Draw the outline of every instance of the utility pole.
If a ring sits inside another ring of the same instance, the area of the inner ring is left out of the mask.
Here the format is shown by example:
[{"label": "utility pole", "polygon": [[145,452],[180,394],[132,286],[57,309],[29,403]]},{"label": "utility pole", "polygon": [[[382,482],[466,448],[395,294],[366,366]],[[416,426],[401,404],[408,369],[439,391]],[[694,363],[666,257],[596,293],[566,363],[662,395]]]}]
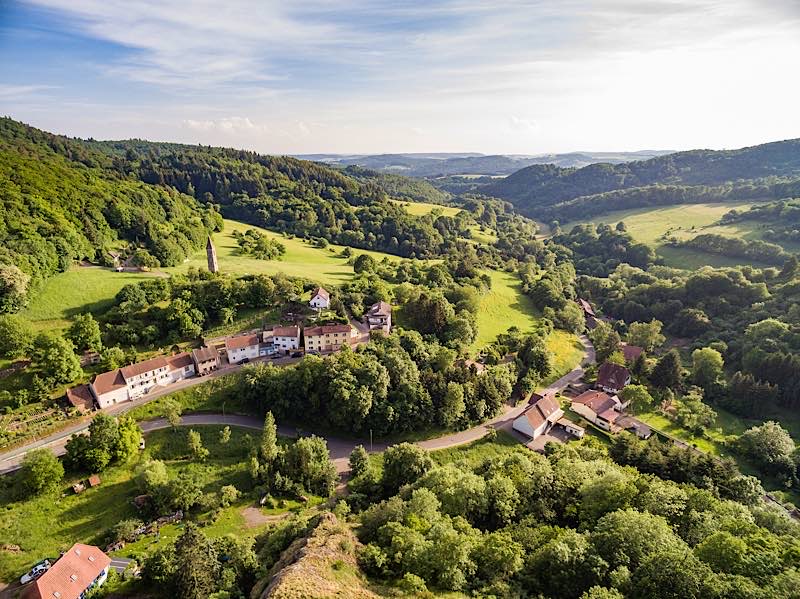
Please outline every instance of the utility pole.
[{"label": "utility pole", "polygon": [[372,454],[373,450],[373,432],[371,428],[370,430],[370,451]]}]

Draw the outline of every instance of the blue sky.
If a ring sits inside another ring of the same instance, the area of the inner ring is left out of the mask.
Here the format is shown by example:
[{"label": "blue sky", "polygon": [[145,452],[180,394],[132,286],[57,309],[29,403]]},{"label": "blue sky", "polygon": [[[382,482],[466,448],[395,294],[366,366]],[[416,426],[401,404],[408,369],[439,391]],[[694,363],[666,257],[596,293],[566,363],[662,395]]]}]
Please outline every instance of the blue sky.
[{"label": "blue sky", "polygon": [[54,132],[101,139],[133,137],[242,147],[270,153],[456,151],[529,154],[558,151],[711,148],[734,147],[800,136],[800,77],[800,4],[794,0],[437,0],[413,2],[351,0],[282,2],[245,0],[175,2],[168,0],[0,0],[0,112]]}]

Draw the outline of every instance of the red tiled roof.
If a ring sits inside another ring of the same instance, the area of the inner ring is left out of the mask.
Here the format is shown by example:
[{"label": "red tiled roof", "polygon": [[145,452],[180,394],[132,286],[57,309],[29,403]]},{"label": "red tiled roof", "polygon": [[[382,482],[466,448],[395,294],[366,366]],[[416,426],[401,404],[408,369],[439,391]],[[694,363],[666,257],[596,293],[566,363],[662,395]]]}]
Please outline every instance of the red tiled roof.
[{"label": "red tiled roof", "polygon": [[586,406],[591,410],[597,414],[601,414],[609,409],[613,409],[616,404],[613,398],[604,392],[600,391],[590,390],[581,394],[572,400],[573,403],[579,403]]},{"label": "red tiled roof", "polygon": [[88,480],[90,487],[94,487],[99,485],[101,484],[101,480],[99,476],[100,475],[94,474],[89,477]]},{"label": "red tiled roof", "polygon": [[318,287],[313,292],[311,297],[312,299],[318,296],[325,300],[329,300],[330,296],[328,291],[322,287]]},{"label": "red tiled roof", "polygon": [[96,376],[92,384],[97,394],[101,395],[126,387],[125,380],[120,369],[115,370],[99,374]]},{"label": "red tiled roof", "polygon": [[633,345],[627,345],[627,344],[622,347],[622,352],[626,362],[632,362],[636,360],[644,351],[641,347]]},{"label": "red tiled roof", "polygon": [[280,326],[273,328],[272,333],[273,337],[299,337],[299,326]]},{"label": "red tiled roof", "polygon": [[22,596],[26,599],[78,599],[100,574],[105,569],[110,565],[111,559],[97,547],[76,543],[46,572],[27,589]]},{"label": "red tiled roof", "polygon": [[599,367],[597,377],[597,386],[611,389],[620,390],[626,385],[630,377],[628,369],[623,366],[614,363],[606,362]]},{"label": "red tiled roof", "polygon": [[341,332],[349,333],[351,332],[351,328],[349,324],[336,324],[334,325],[325,325],[313,327],[305,329],[304,333],[306,337],[313,336],[317,336],[330,333],[343,333]]},{"label": "red tiled roof", "polygon": [[123,376],[127,379],[161,368],[167,367],[167,359],[163,356],[157,356],[143,362],[139,362],[122,368],[121,371]]},{"label": "red tiled roof", "polygon": [[173,370],[180,370],[186,367],[186,366],[193,365],[193,360],[191,355],[187,352],[183,352],[166,358],[167,363],[169,368]]},{"label": "red tiled roof", "polygon": [[557,413],[556,419],[561,416],[560,411],[560,405],[553,395],[549,394],[543,396],[539,396],[539,399],[533,403],[525,410],[524,414],[534,430],[540,426],[546,421],[551,419]]},{"label": "red tiled roof", "polygon": [[226,349],[230,350],[259,345],[259,340],[258,335],[252,334],[250,335],[241,335],[227,338],[225,342]]},{"label": "red tiled roof", "polygon": [[66,393],[66,397],[69,403],[74,407],[87,410],[91,410],[94,403],[94,399],[89,388],[89,386],[84,384],[67,390]]}]

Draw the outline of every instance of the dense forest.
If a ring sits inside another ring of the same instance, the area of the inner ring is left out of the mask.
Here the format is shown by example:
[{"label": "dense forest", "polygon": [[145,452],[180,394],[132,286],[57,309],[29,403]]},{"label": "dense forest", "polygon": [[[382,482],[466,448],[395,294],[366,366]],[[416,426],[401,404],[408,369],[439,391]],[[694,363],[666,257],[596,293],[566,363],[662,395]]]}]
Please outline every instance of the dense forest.
[{"label": "dense forest", "polygon": [[123,251],[127,244],[141,249],[162,265],[175,265],[203,244],[209,232],[221,228],[222,220],[212,206],[203,207],[194,199],[173,189],[148,185],[123,176],[115,170],[107,156],[80,143],[31,128],[4,117],[0,122],[0,283],[0,312],[16,312],[27,300],[29,291],[51,275],[67,270],[75,260],[84,260],[111,265],[109,250]]},{"label": "dense forest", "polygon": [[756,197],[772,197],[777,199],[791,195],[786,185],[796,190],[800,173],[800,140],[788,140],[739,149],[722,151],[696,150],[671,154],[642,161],[614,165],[606,163],[593,164],[580,168],[563,168],[553,165],[534,165],[480,188],[480,192],[512,201],[523,213],[558,217],[565,220],[579,216],[576,212],[595,214],[599,212],[645,205],[706,201],[716,198],[745,199]]}]

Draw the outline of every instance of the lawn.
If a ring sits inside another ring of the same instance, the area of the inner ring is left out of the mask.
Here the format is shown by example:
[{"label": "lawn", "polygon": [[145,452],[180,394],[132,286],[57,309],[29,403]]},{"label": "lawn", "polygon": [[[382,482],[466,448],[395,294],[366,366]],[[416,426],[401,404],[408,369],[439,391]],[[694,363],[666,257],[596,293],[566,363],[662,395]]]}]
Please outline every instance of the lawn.
[{"label": "lawn", "polygon": [[433,451],[429,454],[436,464],[443,465],[449,463],[459,462],[467,464],[471,468],[475,468],[487,459],[511,454],[518,451],[527,452],[523,445],[511,435],[501,430],[493,439],[488,436],[465,445]]},{"label": "lawn", "polygon": [[475,352],[486,346],[495,340],[499,334],[506,332],[510,327],[515,326],[524,331],[531,329],[538,321],[539,312],[530,298],[523,294],[521,282],[514,273],[492,270],[487,271],[491,279],[491,290],[483,296],[477,316],[478,335],[470,349]]},{"label": "lawn", "polygon": [[[226,446],[218,442],[219,426],[203,426],[194,428],[201,433],[204,444],[212,453],[205,464],[192,463],[185,459],[187,428],[177,432],[161,430],[147,434],[147,449],[126,465],[109,468],[101,474],[102,484],[79,495],[74,494],[68,484],[75,480],[67,477],[64,486],[55,493],[22,502],[9,501],[10,488],[0,490],[0,544],[10,543],[19,545],[23,551],[17,554],[5,553],[0,561],[0,580],[10,581],[20,576],[33,564],[46,557],[56,557],[76,541],[105,547],[104,536],[107,530],[122,519],[139,517],[130,500],[138,493],[132,477],[136,467],[141,461],[151,457],[164,460],[171,473],[188,468],[198,476],[206,493],[218,492],[221,486],[233,484],[242,491],[248,491],[251,485],[245,459],[249,451],[245,430],[232,427],[231,439]],[[266,523],[248,528],[241,510],[254,504],[254,497],[244,496],[239,502],[221,510],[218,517],[212,521],[209,513],[200,513],[194,517],[203,524],[205,533],[214,538],[233,532],[241,536],[254,535],[265,527]],[[131,544],[115,554],[127,557],[137,557],[176,537],[182,528],[181,524],[163,527],[158,541],[151,535]],[[283,509],[262,510],[264,517],[301,509],[297,502],[287,502]],[[320,498],[310,498],[312,505],[320,503]]]},{"label": "lawn", "polygon": [[[613,224],[623,221],[628,231],[636,240],[653,246],[669,266],[693,269],[706,265],[721,267],[749,263],[742,259],[738,259],[712,255],[687,249],[666,247],[661,236],[666,233],[683,240],[691,238],[702,233],[715,233],[735,237],[742,237],[747,239],[760,238],[760,234],[756,229],[758,225],[754,223],[738,223],[734,226],[712,226],[726,213],[734,208],[744,210],[758,202],[740,202],[699,204],[687,204],[618,211],[592,217],[590,222]],[[563,225],[563,229],[567,231],[580,222],[574,221]]]},{"label": "lawn", "polygon": [[454,216],[459,213],[462,209],[457,207],[447,206],[429,203],[392,200],[394,202],[403,205],[408,213],[415,216],[425,216],[436,210],[447,216]]},{"label": "lawn", "polygon": [[77,314],[87,312],[99,313],[109,308],[116,293],[125,285],[142,281],[155,276],[151,273],[119,273],[110,269],[96,266],[88,267],[74,266],[71,270],[48,279],[40,290],[32,294],[33,298],[28,308],[20,314],[30,320],[37,329],[50,329],[67,327],[69,319]]}]

